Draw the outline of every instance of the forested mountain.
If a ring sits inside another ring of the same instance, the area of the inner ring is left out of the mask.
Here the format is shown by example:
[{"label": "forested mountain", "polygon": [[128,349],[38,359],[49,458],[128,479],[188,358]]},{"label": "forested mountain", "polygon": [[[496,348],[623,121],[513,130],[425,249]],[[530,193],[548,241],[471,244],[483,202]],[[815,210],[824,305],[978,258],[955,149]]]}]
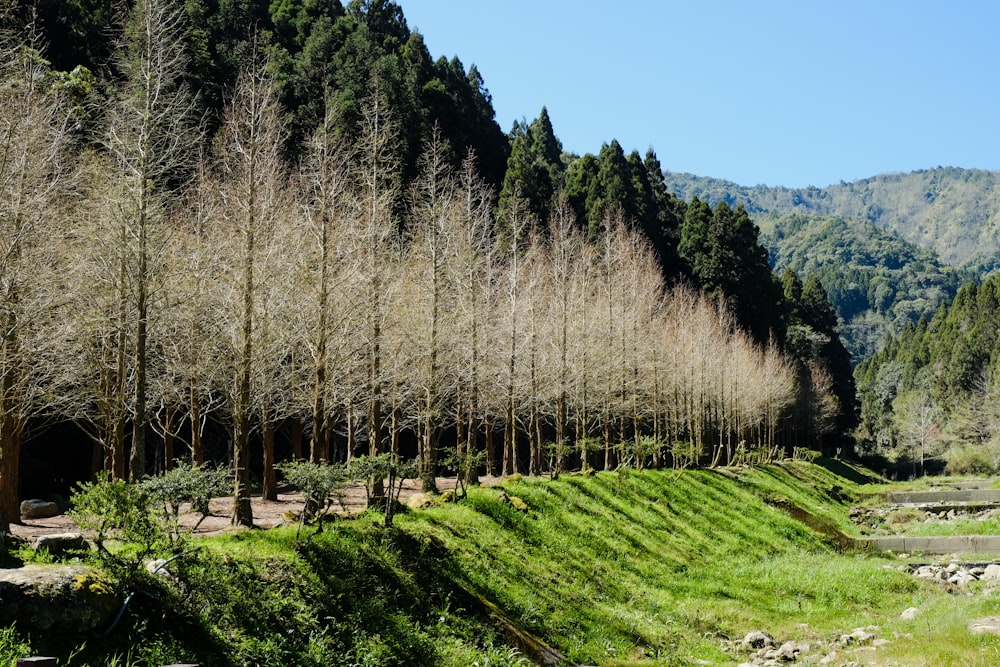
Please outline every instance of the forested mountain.
[{"label": "forested mountain", "polygon": [[[583,156],[565,155],[546,110],[502,134],[481,76],[455,59],[432,60],[420,34],[409,31],[400,6],[388,0],[137,1],[42,3],[31,24],[30,2],[8,15],[2,46],[0,203],[0,527],[17,520],[20,472],[37,472],[40,458],[76,461],[69,481],[104,471],[118,481],[164,471],[179,457],[231,465],[234,477],[234,523],[249,524],[251,483],[273,498],[279,457],[342,461],[358,455],[414,457],[428,486],[437,472],[558,474],[568,468],[668,465],[766,459],[799,447],[841,449],[856,419],[853,381],[825,290],[815,276],[773,275],[755,223],[743,207],[672,196],[655,153],[626,153],[615,140]],[[53,424],[67,432],[58,457],[39,445]]]},{"label": "forested mountain", "polygon": [[1000,216],[1000,174],[979,170],[939,168],[907,174],[890,174],[824,188],[746,187],[722,180],[666,171],[665,180],[670,190],[682,199],[696,196],[711,201],[744,206],[762,227],[762,242],[768,246],[775,271],[790,267],[802,274],[818,273],[844,326],[841,332],[856,363],[879,348],[886,338],[922,317],[931,317],[940,304],[951,299],[961,283],[978,279],[996,267],[1000,247],[997,225]]},{"label": "forested mountain", "polygon": [[868,450],[895,459],[913,463],[908,472],[919,473],[927,461],[933,461],[937,468],[946,463],[954,472],[993,473],[1000,467],[1000,336],[1000,277],[993,275],[981,285],[973,283],[961,288],[951,306],[943,307],[929,320],[921,320],[890,341],[883,350],[861,364],[856,371],[862,403],[862,441]]},{"label": "forested mountain", "polygon": [[816,275],[821,281],[838,315],[843,321],[841,333],[856,363],[880,349],[886,338],[917,322],[921,317],[930,318],[942,304],[951,301],[961,284],[973,280],[974,274],[959,271],[938,261],[934,254],[877,228],[867,222],[840,217],[793,213],[761,218],[762,242],[769,247],[772,264],[777,272],[790,268],[800,275]]},{"label": "forested mountain", "polygon": [[822,188],[812,187],[798,189],[760,186],[746,187],[723,180],[670,172],[665,175],[669,189],[684,200],[696,196],[711,202],[726,201],[732,205],[741,204],[755,217],[787,213],[814,214],[866,221],[877,227],[917,246],[932,251],[943,263],[982,274],[997,268],[1000,262],[1000,173],[973,169],[940,167],[906,174],[886,174],[848,183],[842,182]]}]

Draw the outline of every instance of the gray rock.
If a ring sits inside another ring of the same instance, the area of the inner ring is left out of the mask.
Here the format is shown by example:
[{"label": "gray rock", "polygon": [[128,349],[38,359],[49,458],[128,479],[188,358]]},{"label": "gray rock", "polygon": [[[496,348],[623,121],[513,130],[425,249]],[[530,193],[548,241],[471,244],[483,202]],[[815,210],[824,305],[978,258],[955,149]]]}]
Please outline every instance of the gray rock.
[{"label": "gray rock", "polygon": [[47,518],[59,515],[60,511],[56,503],[40,499],[31,499],[22,501],[20,508],[21,517],[27,519],[32,519]]},{"label": "gray rock", "polygon": [[900,616],[901,620],[912,620],[916,618],[919,614],[920,610],[914,607],[910,607],[902,612]]},{"label": "gray rock", "polygon": [[747,634],[742,641],[742,648],[747,651],[773,647],[777,644],[772,637],[762,631],[752,631]]},{"label": "gray rock", "polygon": [[966,570],[960,570],[948,578],[948,582],[960,586],[964,586],[978,579]]},{"label": "gray rock", "polygon": [[81,566],[28,565],[21,568],[0,570],[0,624],[5,625],[15,623],[20,627],[66,634],[86,633],[109,625],[120,605],[120,599],[106,579],[89,568]]},{"label": "gray rock", "polygon": [[789,641],[784,643],[778,648],[766,651],[763,656],[767,660],[773,660],[787,662],[792,662],[798,659],[799,655],[808,651],[809,645],[793,641]]},{"label": "gray rock", "polygon": [[986,566],[983,573],[980,577],[981,580],[990,581],[1000,581],[1000,564],[993,563]]},{"label": "gray rock", "polygon": [[1000,617],[993,616],[979,619],[971,622],[968,627],[970,632],[975,635],[982,634],[990,634],[1000,636]]},{"label": "gray rock", "polygon": [[59,555],[74,551],[83,551],[89,549],[89,545],[80,533],[69,532],[56,534],[42,535],[37,537],[33,545],[36,550],[46,550],[53,555]]},{"label": "gray rock", "polygon": [[434,503],[434,497],[427,493],[423,492],[419,492],[412,495],[407,502],[407,506],[411,509],[425,509],[431,507]]},{"label": "gray rock", "polygon": [[847,634],[841,635],[838,641],[842,646],[863,646],[871,643],[875,637],[875,635],[862,628],[858,628]]}]

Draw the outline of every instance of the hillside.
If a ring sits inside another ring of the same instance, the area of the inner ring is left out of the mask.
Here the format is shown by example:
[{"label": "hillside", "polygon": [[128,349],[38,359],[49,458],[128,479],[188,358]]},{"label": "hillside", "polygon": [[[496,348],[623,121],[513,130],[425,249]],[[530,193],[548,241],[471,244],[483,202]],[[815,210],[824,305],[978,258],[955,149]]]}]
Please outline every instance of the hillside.
[{"label": "hillside", "polygon": [[936,254],[941,261],[959,268],[985,273],[1000,266],[1000,173],[973,169],[940,167],[906,174],[885,174],[849,183],[841,182],[821,189],[813,187],[799,189],[759,186],[746,187],[722,180],[667,171],[665,177],[669,188],[684,200],[695,196],[713,202],[726,201],[733,205],[741,202],[755,218],[771,214],[798,213],[840,217],[866,221],[879,228]]},{"label": "hillside", "polygon": [[[712,470],[608,472],[547,479],[509,479],[502,486],[473,488],[466,499],[400,514],[393,529],[382,528],[377,512],[334,524],[314,535],[297,538],[294,526],[203,539],[170,569],[178,579],[154,578],[112,635],[97,638],[34,634],[12,627],[0,633],[0,656],[53,655],[77,665],[197,663],[205,667],[379,665],[523,665],[528,655],[541,664],[650,665],[733,664],[755,660],[755,652],[741,647],[745,635],[758,630],[791,647],[801,664],[830,664],[985,665],[989,644],[968,634],[968,620],[993,613],[993,598],[974,586],[958,598],[937,583],[921,582],[896,560],[838,551],[833,534],[856,531],[848,517],[849,506],[866,491],[867,473],[834,460]],[[844,636],[875,625],[880,642],[862,646]],[[920,609],[918,618],[899,618],[908,607]]]},{"label": "hillside", "polygon": [[802,277],[815,273],[826,289],[831,304],[842,321],[841,334],[856,363],[877,351],[889,335],[895,334],[922,318],[930,319],[942,304],[951,300],[962,283],[972,279],[972,273],[959,271],[938,261],[932,252],[918,247],[866,222],[841,217],[806,214],[786,214],[760,219],[761,240],[769,249],[774,270],[779,273],[789,267]]}]

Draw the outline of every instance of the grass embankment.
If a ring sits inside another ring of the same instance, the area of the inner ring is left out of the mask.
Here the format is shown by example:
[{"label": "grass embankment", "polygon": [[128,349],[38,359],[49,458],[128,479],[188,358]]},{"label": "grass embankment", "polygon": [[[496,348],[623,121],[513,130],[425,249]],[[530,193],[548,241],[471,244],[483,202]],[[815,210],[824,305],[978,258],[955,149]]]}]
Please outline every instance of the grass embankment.
[{"label": "grass embankment", "polygon": [[[832,664],[978,665],[997,664],[997,638],[970,637],[967,620],[998,611],[994,596],[955,597],[897,570],[895,559],[838,552],[830,535],[851,530],[846,509],[861,489],[857,481],[816,464],[794,463],[720,471],[632,471],[509,481],[499,488],[473,488],[466,500],[399,515],[392,531],[377,526],[377,515],[338,524],[308,542],[296,542],[293,528],[206,539],[199,554],[184,561],[180,587],[164,583],[129,614],[125,625],[106,638],[93,638],[69,665],[109,665],[111,656],[121,656],[120,664],[156,666],[173,662],[198,662],[204,667],[259,665],[516,665],[517,657],[502,644],[511,638],[511,626],[551,644],[572,663],[610,665],[734,664],[745,658],[722,648],[751,630],[762,629],[776,637],[822,644],[857,627],[876,625],[892,643],[873,652],[852,654]],[[67,656],[71,642],[8,636],[0,644],[62,651]],[[911,605],[922,610],[916,620],[900,621],[900,613]],[[791,517],[804,511],[816,530]],[[522,499],[527,509],[518,509],[509,497]]]}]

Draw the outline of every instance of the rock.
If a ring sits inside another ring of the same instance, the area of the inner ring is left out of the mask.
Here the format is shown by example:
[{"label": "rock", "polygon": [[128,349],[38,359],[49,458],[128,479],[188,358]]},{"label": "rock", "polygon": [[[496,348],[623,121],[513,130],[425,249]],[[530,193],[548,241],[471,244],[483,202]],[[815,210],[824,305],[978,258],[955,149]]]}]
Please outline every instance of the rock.
[{"label": "rock", "polygon": [[78,551],[84,551],[90,548],[89,544],[80,533],[70,532],[66,533],[43,535],[37,537],[33,545],[35,550],[46,550],[53,555],[61,555],[69,552]]},{"label": "rock", "polygon": [[920,610],[914,607],[910,607],[902,612],[900,616],[901,620],[912,620],[916,618],[919,614]]},{"label": "rock", "polygon": [[981,580],[988,581],[1000,581],[1000,564],[993,563],[986,566],[983,573],[980,577]]},{"label": "rock", "polygon": [[967,571],[963,570],[960,570],[948,579],[948,583],[950,583],[959,586],[964,586],[972,582],[976,581],[976,577]]},{"label": "rock", "polygon": [[819,665],[826,665],[833,664],[837,659],[837,652],[830,652],[819,661]]},{"label": "rock", "polygon": [[520,498],[516,496],[510,496],[504,492],[500,492],[499,499],[502,503],[510,505],[515,509],[521,512],[527,512],[529,508],[527,504]]},{"label": "rock", "polygon": [[752,631],[747,634],[742,641],[742,648],[747,651],[776,647],[776,641],[769,635],[762,631]]},{"label": "rock", "polygon": [[987,617],[970,622],[969,626],[969,630],[973,635],[984,634],[1000,635],[1000,617],[992,616],[994,617]]},{"label": "rock", "polygon": [[453,489],[448,489],[441,493],[439,500],[442,503],[449,503],[457,501],[456,491]]},{"label": "rock", "polygon": [[430,494],[423,492],[419,492],[412,495],[407,502],[407,506],[411,509],[425,509],[432,506],[435,502],[434,498]]},{"label": "rock", "polygon": [[15,623],[20,627],[66,634],[80,634],[107,627],[120,607],[121,601],[106,578],[85,566],[28,565],[17,569],[0,569],[0,626]]},{"label": "rock", "polygon": [[841,635],[838,641],[842,646],[861,646],[871,643],[875,636],[875,635],[859,627],[848,634]]},{"label": "rock", "polygon": [[161,576],[169,579],[173,577],[172,573],[167,569],[168,561],[165,559],[160,558],[150,560],[145,563],[146,570],[151,574]]},{"label": "rock", "polygon": [[22,502],[20,506],[20,513],[22,518],[27,519],[34,519],[47,518],[59,515],[60,511],[56,503],[40,499],[29,499]]},{"label": "rock", "polygon": [[778,648],[766,651],[763,656],[765,660],[774,660],[788,662],[796,661],[800,653],[808,652],[809,645],[793,641],[789,641],[784,643]]}]

